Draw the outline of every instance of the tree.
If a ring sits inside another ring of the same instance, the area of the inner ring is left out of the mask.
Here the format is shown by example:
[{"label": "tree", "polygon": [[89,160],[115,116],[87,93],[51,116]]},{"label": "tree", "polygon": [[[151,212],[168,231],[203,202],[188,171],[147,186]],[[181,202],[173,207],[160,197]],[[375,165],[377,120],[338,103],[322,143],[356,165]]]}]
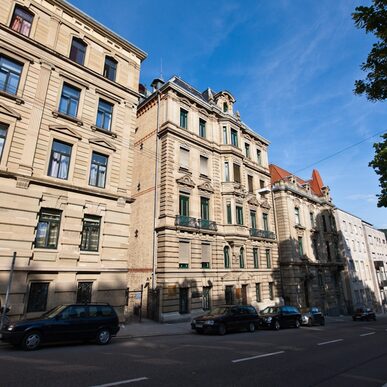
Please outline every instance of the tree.
[{"label": "tree", "polygon": [[[356,7],[352,17],[355,22],[356,27],[363,29],[368,33],[372,33],[379,39],[373,45],[366,62],[361,64],[361,69],[368,73],[364,80],[356,80],[354,92],[359,95],[365,94],[370,101],[383,101],[387,99],[387,0],[373,0],[373,5],[368,7],[364,6]],[[387,132],[382,137],[384,141],[374,144],[375,152],[374,158],[369,164],[375,171],[379,178],[381,193],[378,197],[378,207],[387,207]]]}]

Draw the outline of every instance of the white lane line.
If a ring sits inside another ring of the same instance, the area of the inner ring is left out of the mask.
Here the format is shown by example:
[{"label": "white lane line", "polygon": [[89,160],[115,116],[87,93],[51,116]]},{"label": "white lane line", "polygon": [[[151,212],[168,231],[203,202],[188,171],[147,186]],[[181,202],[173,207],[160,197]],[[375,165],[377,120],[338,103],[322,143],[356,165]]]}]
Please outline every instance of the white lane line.
[{"label": "white lane line", "polygon": [[345,339],[335,339],[337,340],[333,340],[325,342],[318,343],[317,345],[320,346],[333,343],[340,342],[344,340]]},{"label": "white lane line", "polygon": [[115,386],[119,385],[132,383],[141,381],[145,380],[149,380],[148,379],[147,377],[139,377],[141,378],[131,379],[125,380],[116,382],[99,385],[91,386],[92,387],[106,387]]},{"label": "white lane line", "polygon": [[245,361],[253,360],[259,358],[260,358],[277,355],[286,352],[284,351],[279,351],[277,352],[264,354],[250,357],[233,360],[232,361],[233,363],[237,363]]},{"label": "white lane line", "polygon": [[361,337],[366,336],[373,335],[377,332],[370,332],[368,333],[362,334],[360,335]]}]

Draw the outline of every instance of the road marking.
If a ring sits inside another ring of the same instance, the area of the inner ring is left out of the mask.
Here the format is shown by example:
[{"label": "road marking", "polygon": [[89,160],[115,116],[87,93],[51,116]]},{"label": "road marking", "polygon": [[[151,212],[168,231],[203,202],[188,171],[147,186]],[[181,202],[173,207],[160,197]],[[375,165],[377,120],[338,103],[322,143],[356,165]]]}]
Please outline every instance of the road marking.
[{"label": "road marking", "polygon": [[280,351],[272,353],[271,353],[254,356],[246,358],[236,359],[237,360],[232,360],[233,363],[237,363],[245,361],[252,360],[259,358],[260,358],[277,355],[286,352],[284,351]]},{"label": "road marking", "polygon": [[141,378],[131,379],[125,380],[116,382],[99,385],[91,386],[92,387],[106,387],[115,386],[123,384],[127,384],[141,381],[145,380],[149,380],[148,379],[147,377],[139,377]]},{"label": "road marking", "polygon": [[373,335],[377,332],[370,332],[368,333],[363,334],[359,335],[362,336],[360,337],[365,336]]},{"label": "road marking", "polygon": [[320,346],[333,343],[340,342],[344,340],[345,339],[335,339],[337,340],[333,340],[325,342],[318,343],[317,345]]}]

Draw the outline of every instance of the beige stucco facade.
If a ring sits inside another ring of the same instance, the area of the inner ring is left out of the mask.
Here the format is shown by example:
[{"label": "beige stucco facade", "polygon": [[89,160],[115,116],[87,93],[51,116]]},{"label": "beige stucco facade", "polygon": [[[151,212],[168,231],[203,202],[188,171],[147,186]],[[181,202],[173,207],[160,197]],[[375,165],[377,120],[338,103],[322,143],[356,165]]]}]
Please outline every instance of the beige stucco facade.
[{"label": "beige stucco facade", "polygon": [[[0,295],[3,303],[9,275],[12,254],[16,251],[17,257],[10,298],[11,315],[28,317],[63,302],[75,302],[81,291],[90,292],[91,301],[106,301],[115,306],[122,317],[125,309],[128,283],[128,264],[133,258],[129,248],[132,194],[133,146],[138,100],[138,88],[140,65],[145,56],[143,52],[68,4],[58,0],[39,0],[23,1],[1,0],[0,5],[0,57],[6,72],[18,71],[14,83],[4,78],[0,88],[0,122],[3,134],[0,165]],[[86,241],[85,221],[89,216],[95,222],[91,233],[92,243]],[[97,169],[97,175],[90,176],[95,155],[102,156],[102,164]],[[85,49],[84,55],[73,51],[74,39]],[[65,146],[70,155],[55,153],[56,146]],[[16,8],[26,20],[22,26],[15,18]],[[74,98],[63,93],[66,87],[76,94]],[[111,112],[101,112],[101,100]],[[107,57],[113,64],[110,70],[106,68]],[[53,219],[60,224],[44,220],[44,216]],[[86,283],[86,288],[79,289],[81,283]]]}]

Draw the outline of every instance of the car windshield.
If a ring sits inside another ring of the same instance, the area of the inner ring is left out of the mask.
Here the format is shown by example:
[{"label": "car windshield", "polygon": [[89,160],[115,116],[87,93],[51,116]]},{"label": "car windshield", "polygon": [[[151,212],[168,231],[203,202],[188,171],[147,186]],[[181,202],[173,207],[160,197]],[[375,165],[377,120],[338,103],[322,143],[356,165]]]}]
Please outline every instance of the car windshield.
[{"label": "car windshield", "polygon": [[52,318],[59,314],[62,311],[68,306],[66,305],[59,305],[48,311],[44,313],[41,317],[44,318]]},{"label": "car windshield", "polygon": [[303,307],[305,308],[301,308],[301,312],[303,313],[307,313],[311,312],[311,309],[307,307]]},{"label": "car windshield", "polygon": [[275,314],[279,312],[279,308],[277,307],[265,307],[267,308],[263,309],[261,313],[264,314]]},{"label": "car windshield", "polygon": [[215,307],[217,308],[213,308],[209,314],[216,315],[226,314],[230,309],[231,308],[225,307]]}]

